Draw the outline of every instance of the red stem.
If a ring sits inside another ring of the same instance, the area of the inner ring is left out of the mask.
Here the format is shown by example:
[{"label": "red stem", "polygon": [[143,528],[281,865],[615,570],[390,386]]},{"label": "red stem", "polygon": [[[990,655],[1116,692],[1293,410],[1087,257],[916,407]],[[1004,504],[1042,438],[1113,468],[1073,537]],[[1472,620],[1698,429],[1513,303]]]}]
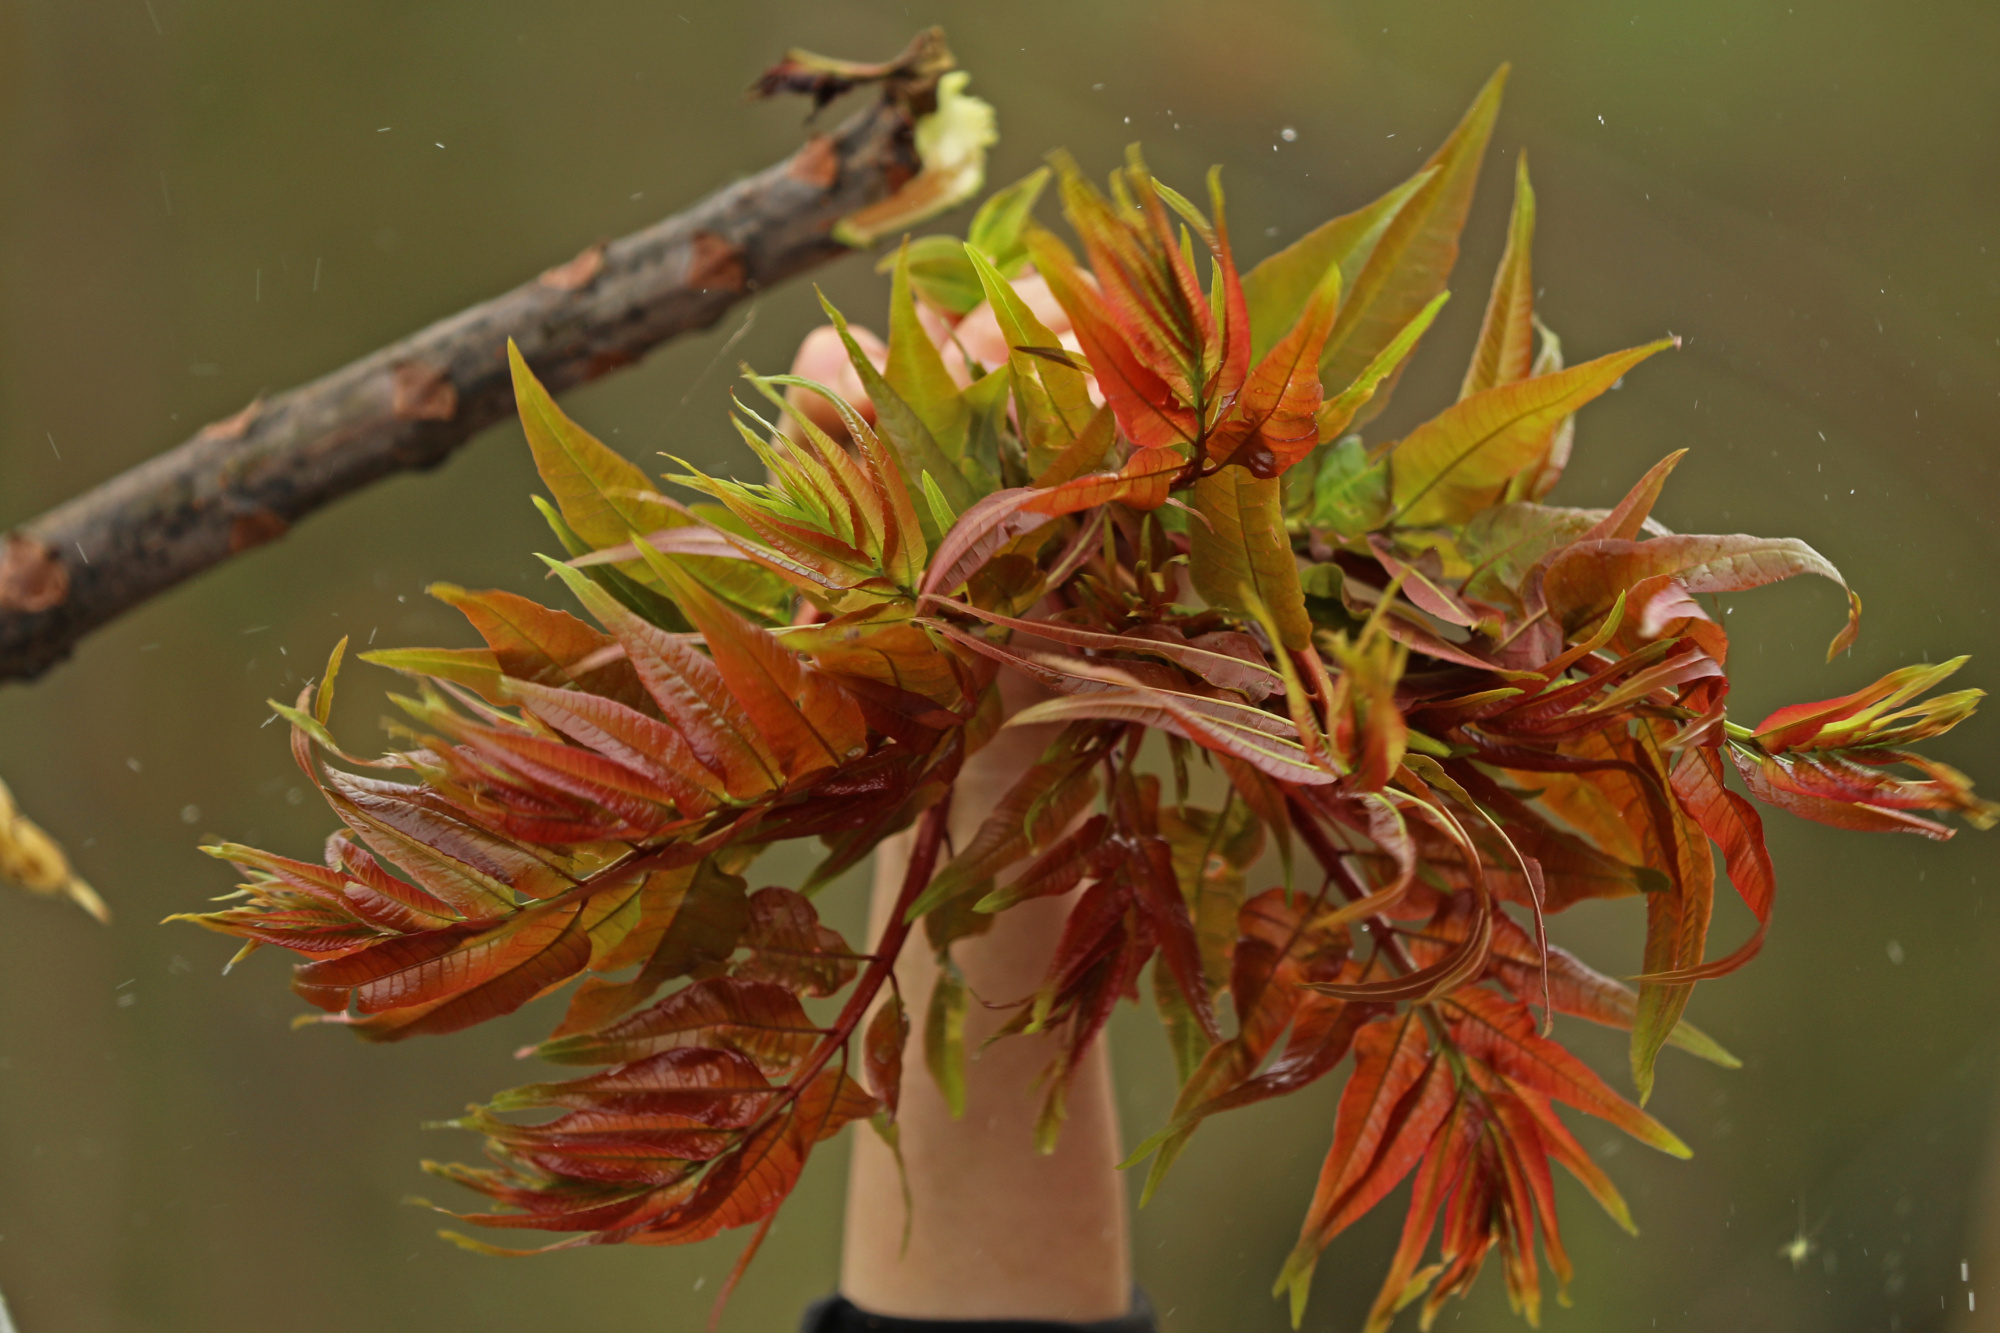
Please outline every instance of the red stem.
[{"label": "red stem", "polygon": [[[931,880],[944,839],[953,789],[948,786],[942,796],[921,817],[894,913],[873,954],[872,961],[819,1046],[795,1074],[756,1125],[742,1132],[746,1141],[790,1107],[837,1053],[842,1052],[885,982],[893,982],[895,965],[914,924],[907,913]],[[765,1218],[716,1299],[711,1311],[709,1330],[714,1332],[728,1299],[775,1219],[775,1208]]]},{"label": "red stem", "polygon": [[873,953],[873,959],[831,1027],[827,1028],[825,1039],[789,1081],[784,1094],[773,1105],[765,1120],[781,1112],[808,1086],[837,1052],[843,1050],[885,982],[891,978],[902,948],[914,925],[907,912],[931,881],[944,838],[953,789],[949,788],[921,817],[893,914]]}]

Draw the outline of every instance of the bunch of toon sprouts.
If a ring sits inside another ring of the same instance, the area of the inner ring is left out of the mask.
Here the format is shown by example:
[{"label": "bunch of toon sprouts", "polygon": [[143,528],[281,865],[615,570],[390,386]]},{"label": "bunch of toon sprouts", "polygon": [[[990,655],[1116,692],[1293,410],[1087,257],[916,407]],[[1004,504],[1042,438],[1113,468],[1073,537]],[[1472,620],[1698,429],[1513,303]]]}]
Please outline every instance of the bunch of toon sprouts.
[{"label": "bunch of toon sprouts", "polygon": [[[1130,159],[1101,194],[1066,157],[987,201],[964,240],[927,236],[895,253],[885,345],[839,315],[807,347],[841,354],[824,376],[753,376],[735,425],[767,471],[759,482],[683,471],[671,494],[565,417],[516,355],[516,395],[564,559],[544,558],[585,618],[510,593],[437,586],[486,646],[367,653],[415,680],[404,749],[363,760],[328,731],[339,658],[285,715],[297,758],[340,820],[318,862],[227,844],[209,849],[249,876],[236,903],[193,920],[302,955],[293,986],[321,1015],[374,1042],[460,1030],[577,982],[540,1059],[596,1071],[504,1092],[457,1123],[486,1135],[491,1165],[431,1167],[493,1200],[480,1225],[572,1233],[557,1245],[689,1243],[737,1226],[767,1227],[816,1144],[855,1119],[893,1136],[911,1008],[922,1008],[925,1063],[962,1106],[955,946],[1025,899],[1071,895],[1068,923],[1037,992],[1014,1008],[1008,1031],[1057,1034],[1039,1135],[1059,1133],[1067,1079],[1121,997],[1157,1008],[1182,1081],[1170,1120],[1140,1148],[1149,1193],[1210,1115],[1306,1087],[1352,1059],[1316,1191],[1277,1284],[1299,1316],[1321,1248],[1412,1175],[1409,1214],[1368,1328],[1420,1300],[1425,1323],[1497,1253],[1515,1306],[1537,1316],[1541,1260],[1567,1283],[1551,1170],[1562,1165],[1624,1226],[1627,1206],[1554,1109],[1561,1102],[1679,1156],[1683,1143],[1553,1039],[1556,1012],[1627,1029],[1641,1103],[1663,1046],[1736,1063],[1681,1016],[1694,986],[1745,964],[1762,946],[1775,885],[1755,800],[1837,826],[1949,837],[1934,812],[1994,821],[1963,775],[1910,749],[1970,715],[1978,690],[1921,698],[1960,664],[1908,666],[1847,697],[1785,708],[1751,727],[1728,716],[1727,637],[1700,598],[1836,569],[1798,540],[1671,534],[1649,517],[1677,453],[1606,511],[1546,503],[1571,454],[1574,413],[1670,340],[1571,365],[1532,311],[1533,196],[1522,161],[1507,244],[1457,402],[1394,441],[1364,436],[1437,311],[1499,102],[1499,75],[1416,177],[1239,274],[1218,184],[1203,211]],[[890,929],[865,953],[820,922],[812,894],[907,829],[913,843]],[[1005,724],[1060,724],[1054,740],[946,860],[942,837],[961,763]],[[1545,917],[1587,899],[1637,898],[1647,934],[1635,990],[1546,942]],[[1726,957],[1707,957],[1715,847],[1757,927]],[[758,854],[791,839],[817,839],[825,853],[803,884],[750,888]],[[893,962],[918,926],[945,966],[930,996],[886,994]],[[1032,215],[1052,177],[1081,256]],[[1042,701],[1003,716],[1001,673],[1039,685]],[[1289,883],[1252,893],[1248,876],[1271,846]]]}]

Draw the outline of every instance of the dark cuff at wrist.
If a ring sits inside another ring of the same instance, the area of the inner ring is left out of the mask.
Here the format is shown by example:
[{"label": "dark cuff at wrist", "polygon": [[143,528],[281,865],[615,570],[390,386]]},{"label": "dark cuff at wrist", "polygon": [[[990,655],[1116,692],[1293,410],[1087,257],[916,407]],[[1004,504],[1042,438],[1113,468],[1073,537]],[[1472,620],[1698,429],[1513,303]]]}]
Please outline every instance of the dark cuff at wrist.
[{"label": "dark cuff at wrist", "polygon": [[1086,1323],[1034,1320],[992,1319],[913,1319],[868,1313],[837,1294],[809,1308],[800,1333],[1157,1333],[1158,1324],[1145,1294],[1135,1288],[1130,1313],[1119,1318]]}]

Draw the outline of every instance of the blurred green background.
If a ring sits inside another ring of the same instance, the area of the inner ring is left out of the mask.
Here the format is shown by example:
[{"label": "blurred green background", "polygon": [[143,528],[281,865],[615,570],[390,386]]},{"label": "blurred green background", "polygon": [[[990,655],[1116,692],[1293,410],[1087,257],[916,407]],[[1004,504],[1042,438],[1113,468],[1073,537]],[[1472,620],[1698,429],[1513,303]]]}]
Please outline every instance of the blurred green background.
[{"label": "blurred green background", "polygon": [[[1516,67],[1449,312],[1376,437],[1442,404],[1455,388],[1503,230],[1512,154],[1531,145],[1543,219],[1536,252],[1542,310],[1578,359],[1674,331],[1688,341],[1586,412],[1564,498],[1605,504],[1668,450],[1691,447],[1660,512],[1675,529],[1799,534],[1840,563],[1870,602],[1859,649],[1829,668],[1818,659],[1840,616],[1831,587],[1788,586],[1734,600],[1738,715],[1847,690],[1902,662],[1972,651],[1969,684],[1994,679],[1993,432],[2000,399],[2000,7],[1968,0],[1719,3],[1027,0],[1001,5],[773,0],[258,4],[243,0],[3,0],[0,49],[0,527],[24,519],[220,418],[776,160],[800,139],[801,105],[746,105],[740,90],[789,43],[873,59],[938,21],[1002,122],[992,181],[1012,180],[1060,143],[1100,170],[1133,138],[1170,181],[1227,163],[1233,221],[1249,260],[1413,170],[1500,60]],[[477,1151],[470,1137],[419,1126],[529,1075],[508,1053],[550,1021],[535,1011],[471,1033],[374,1050],[327,1031],[292,1032],[282,959],[267,953],[222,978],[230,942],[156,920],[229,888],[230,874],[192,849],[208,833],[311,855],[331,821],[304,797],[263,699],[294,694],[341,633],[392,644],[466,641],[426,582],[539,589],[527,453],[512,427],[493,430],[435,473],[391,480],[108,628],[37,685],[0,688],[0,770],[119,913],[109,930],[64,905],[0,895],[0,1279],[23,1333],[698,1329],[739,1242],[498,1262],[448,1248],[405,1193],[446,1191],[416,1161]],[[1868,838],[1770,817],[1783,883],[1771,945],[1748,972],[1701,989],[1692,1016],[1746,1060],[1733,1074],[1669,1055],[1654,1109],[1698,1149],[1688,1164],[1629,1148],[1606,1161],[1644,1228],[1629,1239],[1566,1188],[1576,1308],[1546,1314],[1550,1329],[1909,1330],[2000,1325],[2000,1193],[1992,1185],[2000,926],[1994,841]],[[1326,1148],[1336,1082],[1206,1128],[1135,1231],[1138,1272],[1173,1331],[1282,1329],[1267,1292]],[[736,355],[779,369],[813,317],[809,284],[763,295],[736,353],[715,362],[747,311],[570,400],[573,411],[631,457],[738,461],[722,413]],[[829,1145],[779,1223],[724,1327],[779,1331],[835,1279],[843,1145]],[[1306,1327],[1354,1327],[1387,1258],[1395,1204],[1329,1251]],[[1114,1031],[1130,1140],[1155,1128],[1171,1096],[1166,1052],[1143,1014]],[[1630,903],[1581,908],[1558,935],[1613,972],[1636,970],[1639,911]],[[859,258],[818,275],[852,316],[879,325],[883,288]],[[365,743],[386,675],[362,669],[343,692],[343,729]],[[1938,748],[2000,786],[1989,716]],[[1621,1041],[1571,1020],[1560,1031],[1624,1087]],[[1511,1328],[1497,1272],[1447,1325]],[[1743,911],[1718,913],[1718,946],[1742,937]],[[1777,1251],[1803,1232],[1816,1248],[1797,1268]],[[851,885],[833,915],[858,921]]]}]

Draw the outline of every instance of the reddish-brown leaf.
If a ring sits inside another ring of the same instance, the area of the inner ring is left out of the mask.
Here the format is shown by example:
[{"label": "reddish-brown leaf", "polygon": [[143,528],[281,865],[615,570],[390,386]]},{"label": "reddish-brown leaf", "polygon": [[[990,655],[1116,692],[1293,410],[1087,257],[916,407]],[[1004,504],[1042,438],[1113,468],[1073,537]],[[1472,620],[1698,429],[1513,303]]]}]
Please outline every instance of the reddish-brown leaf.
[{"label": "reddish-brown leaf", "polygon": [[[578,920],[580,903],[528,909],[497,929],[458,940],[453,949],[433,957],[416,959],[384,973],[351,983],[356,1016],[334,1015],[325,1021],[343,1023],[368,1040],[391,1041],[413,1035],[455,1032],[512,1011],[584,969],[589,959],[591,941]],[[310,973],[327,964],[310,964],[300,970],[300,993],[341,985],[341,972]]]},{"label": "reddish-brown leaf", "polygon": [[1676,1157],[1691,1156],[1690,1150],[1664,1126],[1610,1089],[1594,1072],[1557,1043],[1540,1035],[1526,1005],[1475,986],[1454,993],[1443,1005],[1457,1045],[1468,1054],[1486,1063],[1510,1083],[1549,1096],[1615,1125],[1638,1140]]},{"label": "reddish-brown leaf", "polygon": [[755,798],[778,784],[777,762],[743,704],[731,693],[716,663],[686,642],[638,617],[573,569],[551,562],[550,567],[603,624],[612,630],[651,699],[667,721],[677,729],[695,757],[720,779],[729,795],[738,799]]},{"label": "reddish-brown leaf", "polygon": [[595,806],[620,820],[633,838],[648,837],[679,821],[672,810],[684,798],[694,805],[694,814],[705,808],[701,789],[683,780],[661,780],[647,772],[562,740],[529,734],[510,727],[483,728],[458,719],[440,720],[442,729],[482,761],[533,789],[562,793]]},{"label": "reddish-brown leaf", "polygon": [[1055,842],[1009,883],[991,891],[974,904],[974,910],[982,912],[998,912],[1026,899],[1066,894],[1075,888],[1089,872],[1110,827],[1107,816],[1093,815],[1074,831]]},{"label": "reddish-brown leaf", "polygon": [[608,973],[640,963],[638,975],[624,981],[612,981],[601,975],[587,976],[572,997],[569,1009],[553,1035],[559,1038],[596,1030],[647,1000],[665,981],[724,963],[736,949],[750,917],[744,879],[720,872],[711,861],[648,874],[638,891],[639,920],[615,947],[591,960],[593,972]]},{"label": "reddish-brown leaf", "polygon": [[703,1127],[719,1129],[748,1127],[771,1103],[777,1092],[753,1061],[736,1050],[689,1047],[666,1050],[603,1072],[572,1080],[526,1085],[498,1095],[489,1105],[489,1110],[504,1111],[556,1107],[631,1116],[674,1117]]},{"label": "reddish-brown leaf", "polygon": [[1082,628],[1066,621],[1051,619],[1029,620],[1006,616],[967,603],[947,602],[948,607],[993,624],[1069,646],[1104,652],[1129,653],[1161,658],[1189,671],[1213,685],[1239,691],[1255,703],[1283,688],[1283,679],[1264,662],[1262,651],[1249,636],[1228,632],[1209,633],[1191,641],[1167,625],[1147,625],[1117,634]]},{"label": "reddish-brown leaf", "polygon": [[1474,1100],[1461,1096],[1455,1101],[1447,1117],[1430,1144],[1414,1180],[1410,1205],[1390,1267],[1364,1327],[1364,1333],[1386,1333],[1395,1315],[1420,1295],[1437,1268],[1419,1269],[1439,1215],[1468,1165],[1473,1147],[1485,1126],[1484,1114]]},{"label": "reddish-brown leaf", "polygon": [[1356,1064],[1341,1097],[1331,1149],[1326,1158],[1297,1243],[1276,1282],[1276,1293],[1289,1292],[1295,1314],[1302,1309],[1318,1254],[1336,1233],[1373,1205],[1410,1171],[1448,1113],[1454,1098],[1451,1071],[1430,1052],[1426,1026],[1415,1011],[1367,1024],[1355,1037]]},{"label": "reddish-brown leaf", "polygon": [[1653,466],[1614,508],[1601,520],[1586,530],[1578,540],[1584,541],[1607,540],[1634,541],[1638,539],[1671,473],[1688,451],[1684,449],[1674,452]]},{"label": "reddish-brown leaf", "polygon": [[[1673,881],[1669,890],[1646,895],[1647,929],[1642,968],[1646,974],[1674,973],[1695,967],[1702,962],[1713,906],[1716,866],[1705,834],[1677,803],[1668,798],[1659,833],[1663,853],[1653,865],[1668,870]],[[1632,1070],[1642,1106],[1650,1097],[1656,1056],[1680,1018],[1692,993],[1692,983],[1642,981],[1631,1041]],[[1668,787],[1667,760],[1658,743],[1664,724],[1652,721],[1634,732],[1633,757],[1648,776],[1648,791]]]},{"label": "reddish-brown leaf", "polygon": [[1724,787],[1722,761],[1715,749],[1689,746],[1671,771],[1672,788],[1681,807],[1723,852],[1727,874],[1757,923],[1752,936],[1728,956],[1696,967],[1649,975],[1643,979],[1656,982],[1694,982],[1727,975],[1751,960],[1760,951],[1767,933],[1776,884],[1775,871],[1765,845],[1761,820],[1752,804]]},{"label": "reddish-brown leaf", "polygon": [[1187,460],[1177,450],[1163,447],[1135,452],[1117,473],[1089,473],[1037,492],[1025,507],[1030,511],[1055,515],[1070,514],[1116,502],[1144,512],[1159,508],[1167,499],[1171,482]]},{"label": "reddish-brown leaf", "polygon": [[767,1075],[778,1076],[788,1072],[813,1049],[822,1030],[807,1017],[796,995],[788,988],[767,982],[718,977],[696,981],[644,1010],[593,1032],[556,1038],[529,1049],[540,1058],[561,1064],[601,1064],[635,1060],[668,1049],[692,1046],[724,1046],[750,1056]]},{"label": "reddish-brown leaf", "polygon": [[751,955],[733,971],[740,978],[775,982],[806,995],[824,997],[837,993],[854,979],[858,960],[839,933],[821,924],[810,900],[789,888],[767,887],[749,897],[749,921],[741,942]]},{"label": "reddish-brown leaf", "polygon": [[[1051,291],[1069,318],[1099,386],[1124,436],[1145,451],[1193,444],[1201,435],[1201,424],[1196,413],[1183,401],[1181,392],[1147,362],[1124,333],[1099,292],[1081,272],[1068,248],[1050,233],[1036,229],[1026,238],[1038,270],[1047,279]],[[1147,354],[1159,358],[1162,349],[1152,347]]]},{"label": "reddish-brown leaf", "polygon": [[700,762],[678,729],[609,698],[571,689],[559,689],[533,682],[513,681],[506,687],[509,695],[520,700],[529,712],[570,739],[643,772],[669,791],[680,811],[693,816],[708,812],[725,789],[721,779]]},{"label": "reddish-brown leaf", "polygon": [[1790,538],[1764,538],[1739,534],[1722,536],[1663,536],[1644,541],[1609,539],[1575,541],[1550,560],[1542,583],[1549,614],[1568,629],[1582,628],[1607,612],[1618,596],[1648,578],[1670,574],[1693,593],[1745,591],[1807,573],[1838,583],[1849,596],[1849,619],[1830,650],[1829,657],[1851,642],[1858,629],[1860,602],[1835,567],[1805,542]]},{"label": "reddish-brown leaf", "polygon": [[910,1035],[911,1025],[900,995],[892,994],[880,1006],[868,1025],[863,1045],[864,1066],[869,1083],[891,1121],[895,1119],[899,1105],[904,1053]]},{"label": "reddish-brown leaf", "polygon": [[[1546,962],[1547,996],[1556,1011],[1629,1032],[1636,1016],[1637,994],[1631,987],[1599,972],[1562,947],[1550,945],[1544,954],[1530,934],[1504,914],[1497,914],[1488,974],[1499,979],[1516,997],[1531,1005],[1539,1005],[1544,997],[1544,958]],[[1419,962],[1429,962],[1462,937],[1471,923],[1470,903],[1456,893],[1420,933],[1406,936],[1411,956]],[[1742,1063],[1702,1031],[1682,1019],[1668,1038],[1668,1044],[1728,1068],[1739,1068]]]},{"label": "reddish-brown leaf", "polygon": [[1330,266],[1313,291],[1294,325],[1251,370],[1233,409],[1210,441],[1209,454],[1218,462],[1239,464],[1258,477],[1278,476],[1306,455],[1319,441],[1318,411],[1323,401],[1318,362],[1339,308],[1341,269]]},{"label": "reddish-brown leaf", "polygon": [[836,682],[805,663],[768,631],[749,623],[663,558],[655,567],[702,636],[727,687],[742,706],[789,778],[842,764],[866,752],[866,730],[858,705]]},{"label": "reddish-brown leaf", "polygon": [[1091,754],[1072,754],[1031,764],[1000,799],[971,838],[939,873],[909,910],[911,920],[926,914],[987,881],[1015,862],[1051,845],[1095,797],[1099,786],[1091,771]]},{"label": "reddish-brown leaf", "polygon": [[630,664],[605,653],[612,640],[570,615],[505,591],[473,592],[440,582],[429,587],[430,595],[458,609],[486,640],[504,675],[558,687],[571,685],[642,709],[649,702]]},{"label": "reddish-brown leaf", "polygon": [[1168,842],[1155,836],[1139,839],[1138,859],[1126,868],[1135,885],[1135,900],[1158,942],[1162,956],[1197,1024],[1210,1044],[1221,1040],[1203,973],[1201,955],[1188,905],[1180,890]]},{"label": "reddish-brown leaf", "polygon": [[1751,794],[1758,799],[1819,823],[1857,831],[1914,833],[1937,841],[1949,840],[1956,831],[1938,822],[1917,816],[1900,807],[1935,808],[1929,799],[1906,800],[1908,793],[1898,791],[1896,780],[1881,774],[1864,784],[1854,781],[1855,774],[1830,772],[1823,761],[1786,755],[1770,756],[1732,745],[1730,755]]},{"label": "reddish-brown leaf", "polygon": [[965,511],[942,539],[923,580],[922,592],[946,596],[957,591],[1006,544],[1051,522],[1054,515],[1029,507],[1043,495],[1040,491],[1023,487],[992,492]]}]

